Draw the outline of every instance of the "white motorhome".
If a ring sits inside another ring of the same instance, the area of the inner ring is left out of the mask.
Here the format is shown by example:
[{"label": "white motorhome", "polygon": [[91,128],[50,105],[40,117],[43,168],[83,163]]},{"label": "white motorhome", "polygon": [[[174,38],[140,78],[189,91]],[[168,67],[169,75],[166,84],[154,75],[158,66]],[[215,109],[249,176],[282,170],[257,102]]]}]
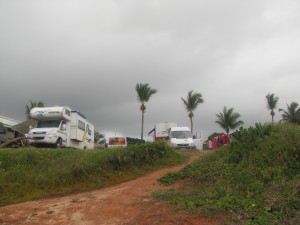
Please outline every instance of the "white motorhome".
[{"label": "white motorhome", "polygon": [[196,148],[190,128],[186,127],[172,127],[171,129],[170,127],[169,138],[169,143],[172,147],[179,148],[185,148],[194,149]]},{"label": "white motorhome", "polygon": [[172,127],[177,127],[177,123],[163,122],[164,123],[159,123],[155,124],[154,130],[153,128],[148,134],[149,136],[152,132],[153,134],[153,139],[154,141],[167,140],[169,139],[169,132]]},{"label": "white motorhome", "polygon": [[29,138],[29,143],[37,145],[52,145],[56,147],[68,147],[82,149],[94,149],[94,127],[82,114],[77,111],[72,110],[68,107],[60,107],[36,107],[30,110],[30,117],[38,121],[37,127],[30,130],[27,136]]}]

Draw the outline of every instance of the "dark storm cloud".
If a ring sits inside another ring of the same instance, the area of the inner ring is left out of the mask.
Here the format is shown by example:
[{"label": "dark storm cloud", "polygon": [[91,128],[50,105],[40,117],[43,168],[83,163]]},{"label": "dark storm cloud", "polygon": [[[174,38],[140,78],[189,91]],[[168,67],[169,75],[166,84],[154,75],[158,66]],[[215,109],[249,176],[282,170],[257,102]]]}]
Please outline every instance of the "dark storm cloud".
[{"label": "dark storm cloud", "polygon": [[[241,114],[246,126],[271,120],[265,102],[266,93],[274,93],[280,97],[279,106],[283,107],[292,101],[300,102],[298,87],[299,79],[300,34],[299,21],[300,4],[297,0],[275,1],[266,0],[244,1],[233,0],[227,1],[189,1],[171,0],[165,1],[151,0],[147,1],[75,0],[46,1],[26,0],[0,0],[0,106],[0,115],[23,120],[25,107],[30,101],[42,101],[49,105],[67,105],[84,113],[95,125],[97,129],[103,132],[127,134],[133,136],[139,136],[141,115],[135,91],[135,83],[146,82],[159,91],[146,103],[147,109],[145,117],[145,133],[157,122],[176,122],[181,125],[189,125],[189,121],[181,100],[190,89],[201,93],[205,101],[195,112],[195,126],[203,131],[206,136],[215,131],[221,131],[215,124],[216,113],[221,112],[224,106],[233,107]],[[278,112],[275,119],[281,119]]]}]

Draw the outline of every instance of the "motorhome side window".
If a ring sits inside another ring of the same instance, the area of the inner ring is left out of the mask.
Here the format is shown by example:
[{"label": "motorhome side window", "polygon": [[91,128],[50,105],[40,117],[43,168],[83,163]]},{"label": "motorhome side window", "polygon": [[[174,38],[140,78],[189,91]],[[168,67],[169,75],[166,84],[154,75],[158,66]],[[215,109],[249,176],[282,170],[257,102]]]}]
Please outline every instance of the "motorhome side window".
[{"label": "motorhome side window", "polygon": [[85,123],[83,121],[79,120],[78,121],[78,128],[85,131]]}]

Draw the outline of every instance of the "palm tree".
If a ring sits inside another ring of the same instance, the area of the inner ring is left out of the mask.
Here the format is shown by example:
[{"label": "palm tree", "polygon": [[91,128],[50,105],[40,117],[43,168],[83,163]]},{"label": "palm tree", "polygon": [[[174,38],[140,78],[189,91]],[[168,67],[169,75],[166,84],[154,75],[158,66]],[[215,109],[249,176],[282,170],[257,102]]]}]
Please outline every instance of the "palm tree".
[{"label": "palm tree", "polygon": [[27,119],[30,119],[30,112],[32,108],[37,107],[44,107],[44,103],[40,101],[36,102],[32,102],[30,99],[30,105],[26,105],[26,115]]},{"label": "palm tree", "polygon": [[188,113],[188,117],[190,118],[191,126],[191,131],[193,134],[193,121],[192,119],[194,115],[193,112],[198,106],[199,104],[204,102],[204,101],[201,94],[199,93],[193,93],[193,90],[189,91],[186,99],[182,98],[181,98],[183,102]]},{"label": "palm tree", "polygon": [[266,96],[267,102],[267,107],[270,111],[271,110],[270,114],[272,118],[272,124],[274,121],[274,116],[275,114],[274,109],[276,108],[279,98],[277,97],[273,94],[269,94]]},{"label": "palm tree", "polygon": [[289,106],[287,103],[287,110],[279,109],[279,112],[283,112],[282,117],[281,122],[288,122],[293,123],[300,124],[300,108],[298,103],[294,102],[292,102]]},{"label": "palm tree", "polygon": [[231,108],[227,110],[227,109],[224,105],[223,112],[223,113],[216,114],[216,115],[218,119],[219,120],[215,121],[219,126],[225,130],[227,135],[229,134],[229,131],[238,127],[245,123],[241,120],[238,119],[241,117],[239,113],[234,112],[234,108]]},{"label": "palm tree", "polygon": [[146,108],[145,103],[149,101],[150,97],[154,94],[157,93],[157,90],[150,87],[148,83],[137,83],[135,88],[137,93],[138,100],[141,104],[140,109],[142,112],[142,116],[141,133],[141,139],[143,139],[143,135],[144,119],[144,115]]}]

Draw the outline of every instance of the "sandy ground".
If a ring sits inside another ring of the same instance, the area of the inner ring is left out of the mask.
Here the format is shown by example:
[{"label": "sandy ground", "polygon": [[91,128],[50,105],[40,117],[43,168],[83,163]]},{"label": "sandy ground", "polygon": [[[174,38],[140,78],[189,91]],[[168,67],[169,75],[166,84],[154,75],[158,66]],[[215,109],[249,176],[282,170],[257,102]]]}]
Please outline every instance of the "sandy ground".
[{"label": "sandy ground", "polygon": [[[50,198],[33,201],[2,207],[0,209],[0,225],[7,225],[17,224],[28,225],[39,225],[43,224],[48,225],[112,225],[163,224],[164,225],[170,224],[209,225],[216,225],[220,223],[217,219],[211,220],[191,214],[187,211],[160,201],[155,200],[151,197],[151,193],[158,190],[166,190],[172,188],[176,188],[176,186],[164,186],[156,180],[167,173],[181,169],[184,165],[165,168],[134,180],[111,187],[62,197]],[[191,157],[190,161],[204,154],[198,151]]]}]

